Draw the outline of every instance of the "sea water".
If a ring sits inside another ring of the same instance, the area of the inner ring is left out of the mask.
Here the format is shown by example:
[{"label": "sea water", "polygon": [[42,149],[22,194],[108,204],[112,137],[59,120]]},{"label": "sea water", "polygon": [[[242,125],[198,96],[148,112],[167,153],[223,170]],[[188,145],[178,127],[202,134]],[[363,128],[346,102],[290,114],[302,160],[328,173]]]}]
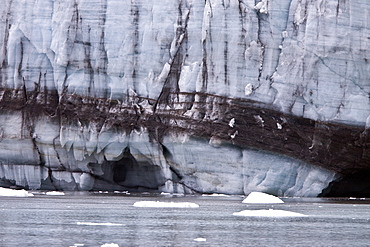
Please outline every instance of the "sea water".
[{"label": "sea water", "polygon": [[[59,195],[36,194],[28,198],[0,197],[0,246],[109,246],[268,246],[370,246],[370,199],[283,198],[284,204],[250,205],[242,203],[243,196],[181,196],[140,194],[130,195],[115,193],[67,193]],[[289,217],[240,216],[233,214],[245,210],[281,210],[298,213],[305,216]],[[194,203],[200,207],[134,207],[134,203],[140,201],[153,201],[173,203]]]}]

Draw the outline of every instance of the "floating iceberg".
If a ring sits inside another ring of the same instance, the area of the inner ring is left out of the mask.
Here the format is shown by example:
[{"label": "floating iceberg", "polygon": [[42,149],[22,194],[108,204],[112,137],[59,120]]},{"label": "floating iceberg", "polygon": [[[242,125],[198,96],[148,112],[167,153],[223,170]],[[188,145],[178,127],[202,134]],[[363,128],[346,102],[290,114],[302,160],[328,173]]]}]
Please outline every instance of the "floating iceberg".
[{"label": "floating iceberg", "polygon": [[54,195],[52,196],[56,195],[59,196],[63,196],[66,194],[64,192],[56,191],[50,191],[45,193],[47,194],[45,195]]},{"label": "floating iceberg", "polygon": [[238,216],[260,217],[306,217],[306,215],[289,211],[281,210],[276,210],[271,209],[267,210],[245,210],[238,212],[233,213],[233,215]]},{"label": "floating iceberg", "polygon": [[198,237],[199,238],[195,238],[194,241],[201,242],[206,242],[206,238]]},{"label": "floating iceberg", "polygon": [[108,243],[101,245],[101,247],[119,247],[119,245],[114,243]]},{"label": "floating iceberg", "polygon": [[211,194],[202,194],[203,197],[230,197],[230,195],[224,194],[215,193]]},{"label": "floating iceberg", "polygon": [[259,204],[271,204],[280,203],[284,203],[282,200],[275,196],[260,192],[251,192],[242,202],[242,203]]},{"label": "floating iceberg", "polygon": [[17,197],[30,197],[35,196],[31,193],[27,192],[28,191],[21,189],[23,190],[17,190],[5,188],[0,187],[0,196]]},{"label": "floating iceberg", "polygon": [[168,202],[150,201],[138,201],[140,202],[136,202],[132,205],[135,207],[146,207],[165,208],[198,208],[199,206],[199,205],[195,203],[185,202],[177,202],[179,203],[172,202]]}]

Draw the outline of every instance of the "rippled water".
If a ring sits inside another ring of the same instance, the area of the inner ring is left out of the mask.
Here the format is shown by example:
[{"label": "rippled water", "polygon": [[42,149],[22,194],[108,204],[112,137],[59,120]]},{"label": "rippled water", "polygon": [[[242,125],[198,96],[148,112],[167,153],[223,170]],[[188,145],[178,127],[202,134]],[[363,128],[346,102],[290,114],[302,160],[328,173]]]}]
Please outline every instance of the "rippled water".
[{"label": "rippled water", "polygon": [[[284,198],[285,203],[277,205],[251,205],[241,204],[243,197],[207,197],[201,196],[171,197],[143,195],[129,196],[117,194],[68,193],[64,196],[35,195],[35,197],[23,198],[0,197],[0,246],[101,246],[107,243],[114,243],[121,247],[126,246],[370,246],[370,200],[350,200],[306,198]],[[286,210],[307,215],[309,217],[285,217],[281,218],[267,217],[252,217],[236,216],[232,213],[246,210],[273,209]],[[199,208],[147,208],[133,207],[133,203],[145,200],[153,200],[167,202],[191,202],[199,204]]]}]

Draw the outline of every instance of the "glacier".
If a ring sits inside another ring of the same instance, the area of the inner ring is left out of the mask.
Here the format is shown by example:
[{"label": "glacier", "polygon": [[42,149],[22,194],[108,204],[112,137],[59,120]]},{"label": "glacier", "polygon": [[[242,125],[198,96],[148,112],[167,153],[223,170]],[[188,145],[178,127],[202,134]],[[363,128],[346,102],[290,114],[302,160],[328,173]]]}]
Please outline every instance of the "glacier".
[{"label": "glacier", "polygon": [[369,195],[369,183],[358,183],[359,175],[370,171],[370,76],[369,72],[370,42],[369,4],[363,1],[331,0],[204,0],[119,1],[115,0],[2,0],[0,27],[0,187],[51,190],[118,190],[193,193],[248,194],[254,190],[281,196],[305,196],[330,195],[332,188],[340,188],[345,196],[347,188],[339,183],[357,184],[351,195]]}]

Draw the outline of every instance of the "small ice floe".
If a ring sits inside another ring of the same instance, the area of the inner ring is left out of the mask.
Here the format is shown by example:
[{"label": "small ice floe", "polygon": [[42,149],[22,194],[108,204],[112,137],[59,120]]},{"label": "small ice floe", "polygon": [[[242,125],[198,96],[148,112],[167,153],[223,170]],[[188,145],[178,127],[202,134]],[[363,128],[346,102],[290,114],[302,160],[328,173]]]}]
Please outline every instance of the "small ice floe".
[{"label": "small ice floe", "polygon": [[201,242],[206,242],[206,238],[198,237],[199,238],[195,238],[194,241]]},{"label": "small ice floe", "polygon": [[257,204],[272,204],[279,203],[283,203],[285,202],[275,196],[260,192],[251,192],[242,202],[242,203]]},{"label": "small ice floe", "polygon": [[161,192],[161,195],[164,196],[172,196],[172,193],[165,192]]},{"label": "small ice floe", "polygon": [[81,225],[96,226],[121,226],[124,224],[111,223],[107,223],[91,222],[77,222],[77,225]]},{"label": "small ice floe", "polygon": [[294,212],[282,210],[275,210],[271,209],[267,210],[261,209],[263,210],[245,210],[238,212],[233,213],[233,215],[238,216],[261,217],[306,217],[306,215]]},{"label": "small ice floe", "polygon": [[112,193],[117,194],[124,194],[129,195],[131,194],[127,191],[115,191]]},{"label": "small ice floe", "polygon": [[225,194],[220,194],[215,193],[211,194],[202,194],[202,196],[207,197],[229,197],[229,195]]},{"label": "small ice floe", "polygon": [[281,124],[280,123],[276,123],[277,127],[277,129],[281,130],[283,128]]},{"label": "small ice floe", "polygon": [[143,207],[162,208],[198,208],[199,206],[199,205],[195,203],[185,202],[168,202],[150,201],[138,201],[133,204],[134,207]]},{"label": "small ice floe", "polygon": [[30,197],[35,196],[31,193],[30,193],[23,189],[21,190],[17,190],[6,188],[0,187],[0,196],[11,197]]},{"label": "small ice floe", "polygon": [[119,247],[119,245],[114,243],[108,243],[101,245],[101,247]]},{"label": "small ice floe", "polygon": [[46,195],[57,196],[63,196],[66,194],[64,192],[58,191],[50,191],[46,192]]}]

